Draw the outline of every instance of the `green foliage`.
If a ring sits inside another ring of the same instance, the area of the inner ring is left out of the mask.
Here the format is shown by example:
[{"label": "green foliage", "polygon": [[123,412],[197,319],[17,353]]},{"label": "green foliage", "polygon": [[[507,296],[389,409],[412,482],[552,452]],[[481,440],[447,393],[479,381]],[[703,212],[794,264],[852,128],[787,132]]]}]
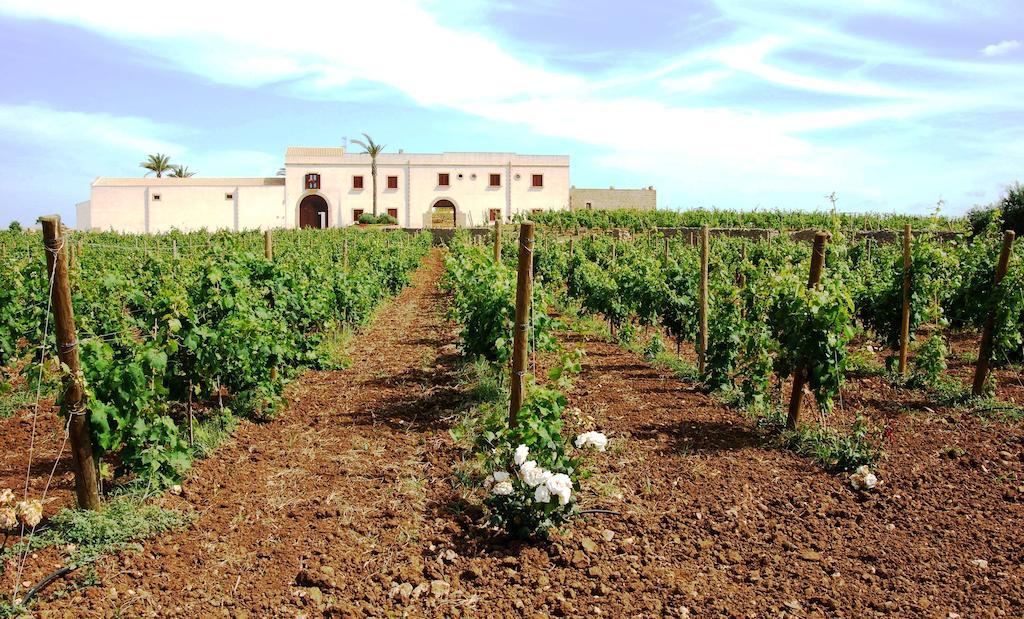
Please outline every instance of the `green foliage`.
[{"label": "green foliage", "polygon": [[915,229],[964,230],[968,224],[963,220],[932,216],[913,216],[901,214],[870,214],[770,210],[729,210],[697,208],[683,211],[665,210],[647,211],[625,210],[595,210],[547,211],[530,215],[532,221],[559,231],[594,229],[623,228],[636,232],[662,227],[699,227],[705,225],[724,228],[762,228],[782,230],[823,229],[840,230],[867,230],[902,229],[905,223],[912,223]]},{"label": "green foliage", "polygon": [[782,272],[774,277],[775,294],[767,311],[768,322],[779,345],[775,362],[776,373],[783,379],[791,375],[801,364],[806,368],[808,385],[815,395],[823,412],[829,412],[844,380],[847,346],[855,334],[853,322],[853,303],[843,282],[828,278],[815,288],[808,288],[803,280],[793,272]]},{"label": "green foliage", "polygon": [[[515,312],[516,272],[503,264],[495,264],[490,253],[485,249],[468,243],[464,235],[458,234],[453,241],[445,261],[446,267],[441,286],[453,295],[448,315],[461,326],[460,336],[464,353],[471,356],[480,355],[495,363],[505,363],[511,358]],[[553,334],[554,322],[547,313],[551,298],[539,282],[535,282],[533,289],[532,310],[529,342],[534,350],[553,350],[557,346]]]},{"label": "green foliage", "polygon": [[880,460],[884,453],[881,446],[883,433],[882,429],[872,426],[865,417],[859,416],[848,434],[826,426],[811,426],[805,425],[791,431],[783,431],[777,436],[780,445],[806,457],[812,458],[828,470],[834,472],[851,471],[863,465],[874,466]]},{"label": "green foliage", "polygon": [[912,363],[912,372],[909,383],[915,386],[929,388],[935,386],[942,377],[947,368],[946,358],[948,354],[948,350],[942,335],[934,333],[920,344],[916,348]]},{"label": "green foliage", "polygon": [[[430,245],[430,237],[343,230],[279,231],[275,236],[275,261],[264,259],[261,233],[194,233],[136,237],[104,233],[67,233],[65,251],[75,248],[76,259],[70,273],[90,425],[96,455],[118,465],[116,473],[133,476],[155,486],[174,482],[188,468],[191,457],[178,425],[183,402],[219,403],[222,399],[235,414],[259,418],[271,416],[281,407],[284,382],[304,367],[323,367],[333,362],[323,339],[339,329],[362,324],[382,300],[402,289]],[[10,284],[0,288],[0,367],[16,367],[36,359],[42,338],[48,288],[43,255],[40,235],[20,235],[0,258],[11,275]],[[350,242],[350,268],[342,270],[341,247],[345,238]],[[53,345],[52,324],[47,343]]]}]

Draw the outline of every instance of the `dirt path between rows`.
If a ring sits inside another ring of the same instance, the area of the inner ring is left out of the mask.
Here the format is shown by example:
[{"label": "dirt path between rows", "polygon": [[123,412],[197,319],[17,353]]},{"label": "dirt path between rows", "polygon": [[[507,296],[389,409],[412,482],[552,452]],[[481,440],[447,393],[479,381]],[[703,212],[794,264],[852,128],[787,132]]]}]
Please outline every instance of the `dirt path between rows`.
[{"label": "dirt path between rows", "polygon": [[445,525],[433,513],[450,492],[450,473],[438,451],[438,442],[451,442],[437,424],[461,397],[454,378],[452,359],[438,359],[439,352],[453,341],[452,328],[439,316],[443,308],[436,285],[443,266],[436,249],[415,274],[413,284],[380,312],[371,326],[355,338],[349,350],[351,368],[341,371],[310,372],[288,390],[289,407],[277,420],[266,424],[242,423],[232,439],[207,460],[200,462],[184,484],[183,497],[166,497],[167,505],[198,511],[198,516],[188,528],[147,542],[143,553],[105,559],[98,570],[102,585],[39,606],[43,613],[138,616],[274,616],[317,615],[328,610],[361,614],[388,598],[390,577],[381,576],[402,563],[411,548],[419,555],[419,541]]},{"label": "dirt path between rows", "polygon": [[[590,616],[709,617],[1020,616],[1024,610],[1024,572],[1017,532],[1024,523],[1024,504],[1004,501],[995,475],[1021,476],[1020,460],[994,472],[984,466],[997,442],[1018,454],[1024,446],[1020,426],[948,425],[923,416],[903,420],[897,440],[900,451],[882,463],[883,490],[864,497],[808,460],[768,447],[749,422],[708,395],[617,346],[563,333],[563,343],[587,350],[583,372],[569,396],[573,429],[602,429],[612,438],[608,452],[587,457],[593,476],[583,482],[582,507],[616,509],[622,516],[581,516],[546,544],[513,542],[482,526],[480,510],[453,488],[458,453],[447,432],[465,399],[451,351],[455,330],[441,318],[444,301],[436,286],[442,267],[435,250],[407,288],[352,344],[350,370],[308,373],[289,390],[289,409],[269,425],[242,424],[233,440],[195,468],[181,497],[166,497],[166,503],[196,510],[199,516],[188,528],[149,541],[142,553],[105,559],[99,570],[101,585],[40,604],[40,614],[107,616]],[[978,467],[939,457],[932,444],[954,439],[977,457]],[[924,447],[912,437],[930,436]]]}]

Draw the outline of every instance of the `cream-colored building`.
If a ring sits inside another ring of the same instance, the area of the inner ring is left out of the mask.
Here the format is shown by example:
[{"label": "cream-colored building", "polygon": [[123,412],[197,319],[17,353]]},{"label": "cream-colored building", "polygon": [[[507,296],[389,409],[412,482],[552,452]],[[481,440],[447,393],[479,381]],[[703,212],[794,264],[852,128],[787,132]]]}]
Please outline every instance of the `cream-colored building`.
[{"label": "cream-colored building", "polygon": [[[157,233],[172,230],[222,229],[235,230],[308,227],[342,227],[357,222],[361,214],[373,211],[373,190],[370,155],[346,152],[342,147],[289,147],[285,155],[284,176],[264,178],[98,178],[92,183],[90,200],[77,204],[77,229],[138,233]],[[408,154],[402,152],[377,155],[378,213],[393,215],[404,228],[430,228],[434,211],[452,213],[457,227],[482,226],[499,219],[505,222],[517,214],[570,208],[569,157],[491,153]]]}]

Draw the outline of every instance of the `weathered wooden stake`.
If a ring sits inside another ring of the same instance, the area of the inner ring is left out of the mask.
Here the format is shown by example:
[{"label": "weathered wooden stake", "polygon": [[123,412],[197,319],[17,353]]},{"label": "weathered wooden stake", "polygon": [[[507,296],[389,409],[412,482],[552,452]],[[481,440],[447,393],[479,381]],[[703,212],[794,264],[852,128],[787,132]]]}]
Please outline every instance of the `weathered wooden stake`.
[{"label": "weathered wooden stake", "polygon": [[69,416],[69,437],[72,448],[76,493],[78,506],[83,509],[96,510],[100,508],[97,469],[94,461],[85,403],[85,395],[80,366],[78,344],[71,297],[63,235],[59,215],[41,217],[48,269],[52,275],[51,290],[51,301],[59,360],[68,369],[65,377],[61,407],[63,413]]},{"label": "weathered wooden stake", "polygon": [[348,238],[343,239],[343,269],[346,273],[349,268],[349,247]]},{"label": "weathered wooden stake", "polygon": [[[801,363],[794,373],[793,383],[787,422],[787,429],[795,429],[801,410],[804,390],[807,380],[807,369],[805,364]],[[815,236],[812,252],[812,256],[808,284],[808,288],[813,288],[820,283],[824,262],[826,244],[830,234],[826,232],[818,232]]]},{"label": "weathered wooden stake", "polygon": [[[995,326],[995,307],[990,305],[983,330],[972,390],[972,394],[976,396],[982,395],[989,370],[993,346],[993,333]],[[1003,243],[996,269],[994,282],[997,287],[1007,273],[1012,248],[1015,238],[1015,232],[1007,229],[1004,233]]]},{"label": "weathered wooden stake", "polygon": [[494,260],[495,264],[501,264],[501,222],[496,217],[494,229]]},{"label": "weathered wooden stake", "polygon": [[708,343],[708,318],[709,308],[708,291],[709,269],[709,229],[706,225],[701,228],[701,272],[699,296],[699,328],[697,353],[699,374],[703,377],[706,369],[706,359]]},{"label": "weathered wooden stake", "polygon": [[178,250],[177,243],[176,239],[172,241],[172,255],[173,259],[178,259]]},{"label": "weathered wooden stake", "polygon": [[670,247],[669,238],[666,236],[663,243],[663,265],[667,266],[669,261],[669,251]]},{"label": "weathered wooden stake", "polygon": [[531,299],[534,235],[534,222],[525,221],[520,226],[515,315],[513,339],[513,347],[509,423],[510,428],[517,426],[517,414],[523,403],[525,394],[525,375],[528,358],[528,323]]},{"label": "weathered wooden stake", "polygon": [[904,377],[907,371],[910,325],[910,298],[911,276],[911,246],[912,236],[910,224],[905,224],[903,236],[903,270],[901,326],[899,360],[899,374]]},{"label": "weathered wooden stake", "polygon": [[[747,283],[745,271],[746,270],[740,271],[738,284],[741,289],[745,288]],[[747,261],[747,246],[745,242],[741,247],[741,262],[744,268]]]},{"label": "weathered wooden stake", "polygon": [[264,234],[264,246],[265,258],[270,261],[274,260],[273,259],[273,245],[272,230],[266,230]]}]

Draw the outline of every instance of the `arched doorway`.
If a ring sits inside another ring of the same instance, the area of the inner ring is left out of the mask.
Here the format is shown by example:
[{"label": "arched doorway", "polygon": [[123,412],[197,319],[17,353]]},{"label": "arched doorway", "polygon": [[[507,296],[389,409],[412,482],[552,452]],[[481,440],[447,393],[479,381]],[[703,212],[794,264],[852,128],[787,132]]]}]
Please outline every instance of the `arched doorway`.
[{"label": "arched doorway", "polygon": [[328,217],[329,208],[325,199],[321,195],[311,194],[302,199],[299,206],[299,228],[327,228],[329,224]]},{"label": "arched doorway", "polygon": [[447,228],[451,229],[456,227],[456,207],[450,200],[444,199],[440,199],[433,204],[431,216],[431,222],[432,228]]}]

